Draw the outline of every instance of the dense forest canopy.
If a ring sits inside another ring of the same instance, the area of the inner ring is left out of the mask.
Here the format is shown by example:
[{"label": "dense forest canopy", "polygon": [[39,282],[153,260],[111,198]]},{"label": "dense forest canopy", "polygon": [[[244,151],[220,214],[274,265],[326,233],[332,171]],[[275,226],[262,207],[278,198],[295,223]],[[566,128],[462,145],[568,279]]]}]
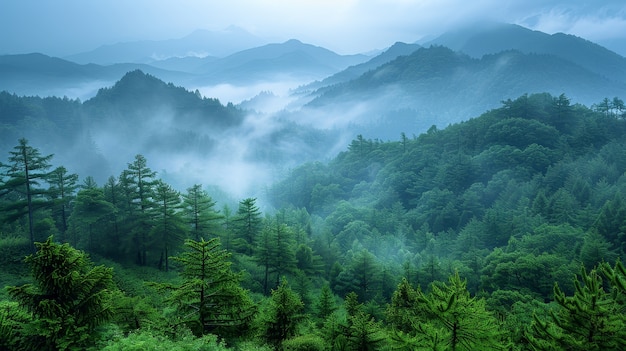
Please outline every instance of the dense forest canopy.
[{"label": "dense forest canopy", "polygon": [[[526,94],[470,120],[410,136],[402,133],[397,141],[383,141],[358,135],[343,152],[327,162],[309,162],[296,168],[266,192],[270,207],[262,211],[255,197],[246,197],[234,206],[218,204],[201,184],[188,184],[183,190],[171,185],[150,167],[150,158],[137,154],[120,173],[100,182],[61,166],[45,147],[22,139],[8,148],[0,179],[0,276],[7,287],[0,295],[0,348],[20,350],[66,350],[79,349],[130,350],[149,346],[155,349],[320,350],[507,350],[617,350],[626,348],[626,271],[621,262],[626,251],[626,110],[621,98],[606,99],[591,107],[571,103],[567,95]],[[237,123],[238,110],[211,100],[192,100],[186,111],[215,107],[228,116],[227,123]],[[111,91],[104,89],[88,108],[97,111]],[[0,96],[8,105],[16,98],[5,94]],[[69,114],[63,123],[76,123]]]}]

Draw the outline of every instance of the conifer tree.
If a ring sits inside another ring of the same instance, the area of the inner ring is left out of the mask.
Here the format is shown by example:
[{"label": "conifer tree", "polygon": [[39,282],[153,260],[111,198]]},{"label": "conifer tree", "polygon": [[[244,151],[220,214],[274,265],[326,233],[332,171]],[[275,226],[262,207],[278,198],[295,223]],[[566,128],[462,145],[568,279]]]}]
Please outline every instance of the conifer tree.
[{"label": "conifer tree", "polygon": [[155,205],[155,210],[154,217],[155,222],[151,232],[151,237],[155,242],[156,246],[161,247],[161,257],[159,263],[159,268],[169,272],[169,256],[173,248],[179,247],[183,242],[185,234],[184,222],[180,212],[179,213],[181,203],[180,194],[162,180],[157,180],[155,187],[154,197]]},{"label": "conifer tree", "polygon": [[252,256],[257,237],[261,229],[262,223],[261,213],[259,208],[256,204],[256,198],[247,198],[239,202],[239,206],[235,220],[235,232],[237,241],[234,246],[236,247],[238,252],[244,253]]},{"label": "conifer tree", "polygon": [[317,312],[317,316],[322,319],[324,319],[334,312],[336,309],[334,296],[330,288],[329,283],[322,286],[318,299],[316,306]]},{"label": "conifer tree", "polygon": [[120,180],[126,188],[126,193],[129,209],[130,222],[131,226],[130,230],[133,243],[136,247],[137,251],[137,263],[143,265],[147,265],[147,255],[149,244],[149,232],[153,224],[150,217],[150,212],[154,205],[153,199],[156,173],[147,166],[147,161],[143,155],[136,155],[134,162],[128,164],[127,170],[122,173],[123,181]]},{"label": "conifer tree", "polygon": [[170,291],[167,301],[177,307],[183,322],[198,336],[211,333],[226,337],[235,333],[242,334],[247,329],[255,311],[253,304],[246,291],[241,288],[240,283],[241,276],[231,270],[230,254],[222,249],[218,238],[214,238],[207,241],[203,239],[199,241],[189,240],[185,242],[186,251],[173,259],[183,266],[180,275],[183,280],[182,285],[160,284],[154,284],[159,288]]},{"label": "conifer tree", "polygon": [[[494,316],[486,310],[485,301],[470,296],[466,288],[466,282],[456,273],[449,278],[449,284],[438,282],[432,283],[430,294],[425,294],[420,291],[414,291],[403,282],[398,286],[401,290],[394,293],[395,300],[388,312],[397,328],[394,339],[397,346],[407,348],[423,348],[437,350],[504,350],[508,344],[503,341],[504,337]],[[415,307],[409,316],[397,310],[404,304]]]},{"label": "conifer tree", "polygon": [[[531,329],[526,335],[533,350],[553,350],[557,349],[570,350],[622,350],[626,348],[626,317],[623,312],[623,300],[617,299],[615,295],[604,290],[602,277],[596,269],[592,269],[588,274],[583,266],[580,278],[575,280],[575,291],[573,296],[567,296],[556,283],[554,289],[554,298],[559,307],[556,312],[551,312],[549,321],[540,320],[535,314]],[[614,278],[615,274],[608,277]]]},{"label": "conifer tree", "polygon": [[264,321],[265,329],[263,333],[264,339],[276,349],[279,350],[282,342],[296,334],[298,324],[305,318],[302,313],[304,306],[299,295],[292,290],[289,286],[286,279],[283,278],[279,286],[271,292],[271,297],[269,306],[264,317]]},{"label": "conifer tree", "polygon": [[[328,340],[330,344],[339,346],[338,349],[357,350],[361,351],[378,350],[386,339],[382,331],[382,327],[374,319],[371,315],[366,312],[363,304],[359,302],[359,298],[356,293],[351,292],[346,295],[344,302],[344,308],[347,313],[345,321],[339,321],[335,326],[336,332],[330,334],[327,329],[327,335],[333,338]],[[332,314],[328,320],[333,320]]]},{"label": "conifer tree", "polygon": [[209,234],[214,235],[218,235],[218,228],[217,221],[223,217],[214,209],[216,202],[211,198],[207,192],[203,190],[201,185],[197,184],[187,189],[187,193],[183,195],[183,207],[186,220],[191,226],[191,235],[193,239],[197,241],[201,238],[206,238]]},{"label": "conifer tree", "polygon": [[396,331],[408,333],[414,331],[414,322],[420,313],[424,313],[419,309],[423,307],[420,295],[410,284],[406,278],[403,278],[394,292],[391,300],[391,304],[387,307],[386,314],[386,319]]},{"label": "conifer tree", "polygon": [[92,343],[97,334],[96,327],[108,321],[112,317],[111,291],[112,285],[112,269],[101,266],[92,267],[90,260],[84,253],[73,248],[68,244],[55,244],[50,236],[45,242],[37,243],[37,253],[27,256],[25,261],[29,266],[36,283],[15,287],[8,287],[9,295],[32,314],[33,320],[23,327],[27,338],[24,342],[29,350],[65,350],[84,349]]},{"label": "conifer tree", "polygon": [[47,202],[43,197],[47,191],[41,187],[41,181],[45,181],[48,176],[46,170],[51,167],[50,161],[54,155],[42,156],[39,150],[29,145],[27,140],[23,138],[19,140],[19,145],[15,146],[13,151],[9,152],[9,164],[0,164],[0,168],[5,168],[0,177],[7,179],[0,186],[0,196],[6,195],[12,193],[18,194],[12,201],[2,208],[3,212],[7,213],[6,220],[13,221],[23,217],[24,215],[28,215],[28,224],[29,236],[32,251],[35,252],[34,212],[38,209],[47,206]]},{"label": "conifer tree", "polygon": [[222,241],[224,247],[227,251],[231,251],[232,247],[233,236],[234,224],[234,216],[232,215],[232,211],[229,206],[225,204],[222,209],[221,231],[220,229]]},{"label": "conifer tree", "polygon": [[[54,209],[58,212],[60,232],[64,234],[68,226],[67,220],[70,213],[70,203],[75,197],[75,193],[78,188],[78,174],[69,174],[66,168],[62,166],[56,168],[49,174],[48,181],[50,185],[49,193],[54,203]],[[61,238],[62,242],[65,238]]]},{"label": "conifer tree", "polygon": [[278,286],[280,277],[287,273],[292,273],[296,267],[293,232],[286,224],[280,222],[278,216],[275,220],[267,219],[266,224],[258,236],[254,252],[255,261],[264,267],[264,279],[263,284],[264,290],[264,294],[267,294],[269,290],[269,274],[276,274],[276,284],[273,286]]},{"label": "conifer tree", "polygon": [[[102,189],[96,187],[94,188],[86,188],[78,192],[72,213],[69,219],[71,236],[67,239],[75,246],[79,244],[79,235],[85,237],[86,241],[85,245],[89,251],[94,251],[95,247],[94,243],[95,239],[94,226],[105,218],[115,212],[115,208],[112,204],[105,200]],[[108,245],[101,244],[98,251],[102,252]],[[109,238],[99,238],[103,241],[107,242]]]}]

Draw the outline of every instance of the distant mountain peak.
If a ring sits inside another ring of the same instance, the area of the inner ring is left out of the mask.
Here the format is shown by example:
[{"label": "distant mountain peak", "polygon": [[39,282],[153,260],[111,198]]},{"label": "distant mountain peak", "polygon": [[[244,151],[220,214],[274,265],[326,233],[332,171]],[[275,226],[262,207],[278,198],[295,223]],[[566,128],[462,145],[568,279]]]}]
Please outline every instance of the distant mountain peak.
[{"label": "distant mountain peak", "polygon": [[307,45],[305,44],[299,40],[294,38],[293,38],[284,42],[283,44],[290,45]]},{"label": "distant mountain peak", "polygon": [[552,55],[579,65],[612,80],[626,82],[626,58],[619,55],[599,45],[574,35],[561,33],[549,34],[524,27],[519,25],[495,22],[487,22],[487,23],[464,27],[443,34],[425,45],[437,44],[449,47],[454,50],[463,52],[475,58],[508,50],[516,50],[528,54],[534,53]]}]

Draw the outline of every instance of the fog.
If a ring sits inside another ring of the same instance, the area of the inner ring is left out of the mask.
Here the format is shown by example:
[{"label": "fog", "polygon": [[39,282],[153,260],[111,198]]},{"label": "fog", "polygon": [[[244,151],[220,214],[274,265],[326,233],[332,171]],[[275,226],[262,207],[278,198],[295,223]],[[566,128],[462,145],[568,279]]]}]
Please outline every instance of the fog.
[{"label": "fog", "polygon": [[[196,88],[207,97],[216,97],[223,102],[243,102],[248,108],[241,124],[221,130],[208,128],[191,129],[176,119],[176,110],[171,106],[152,106],[139,118],[141,122],[121,128],[120,123],[114,119],[96,123],[90,132],[94,145],[107,161],[111,174],[92,175],[101,183],[111,175],[116,176],[132,162],[136,154],[144,154],[150,168],[182,192],[195,183],[210,187],[216,187],[228,195],[230,200],[256,196],[262,202],[268,187],[286,175],[289,170],[304,162],[316,160],[327,160],[346,147],[349,139],[334,131],[326,130],[333,125],[326,123],[303,123],[312,117],[290,120],[285,118],[285,107],[296,99],[288,94],[298,83],[273,82],[242,86],[224,85]],[[198,142],[190,144],[176,144],[176,134],[178,130]],[[301,139],[302,135],[311,135],[315,137]],[[319,140],[312,144],[306,139]],[[294,126],[299,121],[301,126]]]}]

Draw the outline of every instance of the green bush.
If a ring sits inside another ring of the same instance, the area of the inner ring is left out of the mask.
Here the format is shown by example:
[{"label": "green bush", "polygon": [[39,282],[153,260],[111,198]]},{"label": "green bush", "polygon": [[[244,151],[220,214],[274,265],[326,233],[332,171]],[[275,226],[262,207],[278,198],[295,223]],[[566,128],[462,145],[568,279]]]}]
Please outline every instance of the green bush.
[{"label": "green bush", "polygon": [[320,336],[314,335],[309,334],[307,335],[299,336],[283,341],[282,345],[284,351],[322,351],[327,349],[326,345],[324,341]]},{"label": "green bush", "polygon": [[102,350],[105,351],[200,351],[226,351],[229,349],[218,341],[216,335],[205,335],[199,338],[195,338],[191,333],[175,340],[173,340],[149,330],[142,330],[130,333],[126,336],[118,335],[118,337],[108,343]]}]

